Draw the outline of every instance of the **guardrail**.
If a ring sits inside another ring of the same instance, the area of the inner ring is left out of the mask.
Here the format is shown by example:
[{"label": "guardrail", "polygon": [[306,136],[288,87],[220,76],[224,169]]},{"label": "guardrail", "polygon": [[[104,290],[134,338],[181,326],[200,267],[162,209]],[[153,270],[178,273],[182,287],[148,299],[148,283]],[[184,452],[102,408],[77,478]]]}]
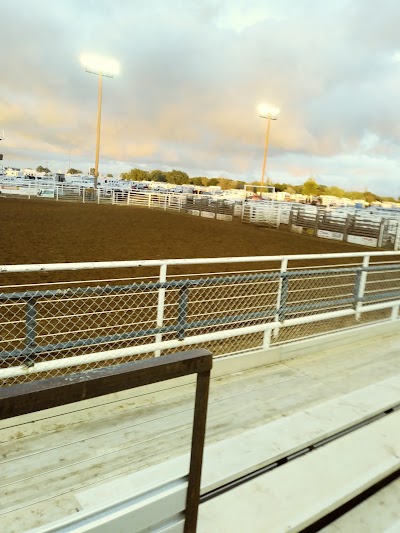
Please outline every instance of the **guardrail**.
[{"label": "guardrail", "polygon": [[[155,383],[193,374],[197,374],[189,473],[185,476],[179,479],[179,486],[186,490],[186,504],[184,508],[174,501],[171,508],[171,488],[167,486],[159,487],[156,502],[153,491],[150,495],[142,494],[141,503],[142,510],[146,505],[146,495],[152,511],[146,515],[145,528],[155,527],[159,519],[157,511],[157,500],[160,507],[167,504],[169,521],[180,523],[182,510],[185,516],[184,532],[191,533],[196,530],[200,492],[200,487],[210,381],[210,373],[212,366],[212,354],[205,350],[193,350],[164,357],[157,360],[136,362],[89,372],[75,374],[65,377],[51,378],[31,383],[0,389],[0,420],[68,404]],[[109,520],[121,521],[121,513],[116,513],[115,517],[109,516]],[[96,530],[95,523],[93,527],[89,526],[90,530]]]},{"label": "guardrail", "polygon": [[[185,346],[198,345],[212,350],[216,357],[234,353],[243,353],[372,322],[398,319],[400,299],[400,253],[373,252],[353,254],[320,254],[297,256],[256,257],[35,265],[0,266],[0,314],[0,383],[8,385],[45,375],[64,373],[73,368],[90,368],[163,355]],[[94,279],[82,281],[70,278],[89,270],[100,271]],[[181,273],[189,267],[197,269],[196,273]],[[136,269],[143,275],[132,278],[132,269]],[[45,271],[47,281],[37,280]],[[219,270],[210,271],[219,265]]]}]

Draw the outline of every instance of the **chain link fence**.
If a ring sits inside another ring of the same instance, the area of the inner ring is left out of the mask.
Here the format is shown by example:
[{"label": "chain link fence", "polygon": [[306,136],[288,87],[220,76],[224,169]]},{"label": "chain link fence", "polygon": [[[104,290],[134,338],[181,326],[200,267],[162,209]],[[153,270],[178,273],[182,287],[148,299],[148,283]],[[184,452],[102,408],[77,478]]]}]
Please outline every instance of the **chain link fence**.
[{"label": "chain link fence", "polygon": [[[371,322],[397,319],[400,300],[400,253],[376,252],[368,254],[341,254],[263,258],[246,258],[157,261],[0,267],[0,385],[4,386],[31,380],[171,353],[190,343],[213,350],[215,357],[252,351]],[[93,270],[99,270],[91,279],[71,279],[84,272],[90,275]],[[141,276],[125,276],[129,266],[129,272],[140,270]],[[54,276],[43,282],[44,275]]]}]

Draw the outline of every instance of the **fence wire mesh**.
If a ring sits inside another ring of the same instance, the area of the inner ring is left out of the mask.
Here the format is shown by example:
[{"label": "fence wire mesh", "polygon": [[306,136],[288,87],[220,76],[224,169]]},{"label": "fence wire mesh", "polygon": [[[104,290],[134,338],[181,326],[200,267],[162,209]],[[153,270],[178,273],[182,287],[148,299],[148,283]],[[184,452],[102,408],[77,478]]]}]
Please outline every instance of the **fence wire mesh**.
[{"label": "fence wire mesh", "polygon": [[[248,262],[240,270],[224,269],[209,273],[205,264],[194,274],[181,273],[182,266],[177,260],[175,272],[162,274],[162,269],[155,275],[124,277],[125,270],[116,271],[120,276],[71,281],[65,273],[62,281],[35,282],[34,278],[24,283],[20,276],[8,274],[0,289],[0,385],[4,386],[31,380],[152,357],[180,350],[179,342],[200,335],[199,346],[211,349],[216,357],[236,353],[243,353],[359,325],[365,323],[397,318],[400,295],[400,257],[370,257],[366,255],[343,262],[320,258],[316,261],[277,261],[249,268]],[[271,338],[261,330],[233,336],[233,330],[268,324],[273,331]],[[362,312],[363,306],[393,302],[392,308]],[[350,311],[350,316],[334,316],[323,320],[323,314]],[[218,332],[231,332],[218,339],[207,337]],[[135,348],[127,355],[115,351],[123,348]],[[174,346],[158,345],[165,341],[176,341]],[[310,323],[309,319],[317,316],[318,320]]]}]

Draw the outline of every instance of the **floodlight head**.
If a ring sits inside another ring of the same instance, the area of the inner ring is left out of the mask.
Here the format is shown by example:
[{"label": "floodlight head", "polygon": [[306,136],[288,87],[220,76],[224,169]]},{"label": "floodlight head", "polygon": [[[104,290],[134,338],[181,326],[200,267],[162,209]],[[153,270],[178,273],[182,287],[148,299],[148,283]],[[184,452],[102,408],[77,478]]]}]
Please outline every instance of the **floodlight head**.
[{"label": "floodlight head", "polygon": [[96,54],[85,53],[80,55],[80,60],[82,64],[85,68],[87,72],[97,74],[101,74],[107,77],[113,77],[119,74],[120,70],[119,62],[112,58],[103,57]]},{"label": "floodlight head", "polygon": [[263,103],[258,106],[258,112],[260,117],[265,118],[269,118],[274,120],[277,119],[280,112],[280,108],[264,103]]}]

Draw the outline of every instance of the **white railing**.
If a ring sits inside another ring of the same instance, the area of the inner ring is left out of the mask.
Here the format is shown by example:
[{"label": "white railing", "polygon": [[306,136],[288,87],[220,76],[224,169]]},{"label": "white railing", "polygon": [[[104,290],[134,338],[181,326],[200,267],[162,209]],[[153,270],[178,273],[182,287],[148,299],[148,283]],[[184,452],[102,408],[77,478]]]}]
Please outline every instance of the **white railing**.
[{"label": "white railing", "polygon": [[[157,260],[35,265],[8,265],[0,267],[1,359],[0,378],[5,385],[26,379],[28,375],[56,374],[67,368],[101,366],[110,361],[118,362],[152,356],[159,356],[194,344],[211,349],[216,357],[234,353],[244,353],[373,322],[398,319],[400,300],[400,253],[386,252],[369,253],[319,254],[308,255],[172,260]],[[92,280],[81,281],[78,273],[89,270],[97,271]],[[42,271],[47,272],[46,283],[42,281]],[[137,275],[132,276],[132,269],[137,269]]]}]

